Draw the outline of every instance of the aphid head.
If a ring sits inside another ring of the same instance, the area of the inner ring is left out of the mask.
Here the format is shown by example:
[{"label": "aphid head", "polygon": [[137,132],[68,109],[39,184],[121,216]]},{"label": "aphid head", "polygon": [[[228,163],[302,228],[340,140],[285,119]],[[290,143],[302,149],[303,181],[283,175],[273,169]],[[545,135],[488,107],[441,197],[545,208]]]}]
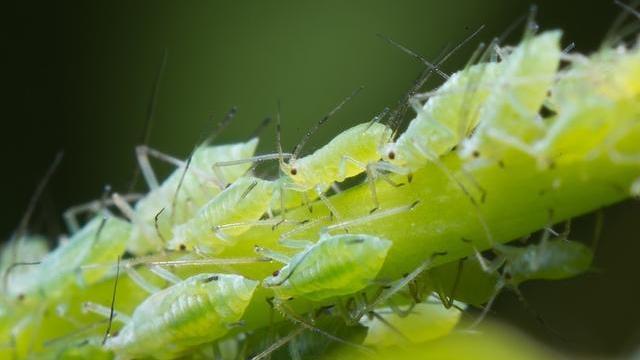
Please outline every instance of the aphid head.
[{"label": "aphid head", "polygon": [[263,287],[276,287],[280,286],[287,280],[290,275],[288,269],[288,265],[283,268],[275,271],[270,276],[263,280]]},{"label": "aphid head", "polygon": [[303,176],[303,172],[298,163],[292,159],[287,163],[283,161],[280,165],[281,170],[285,176],[293,182],[298,184],[302,183],[306,183],[306,179]]},{"label": "aphid head", "polygon": [[384,161],[391,162],[397,162],[398,160],[398,156],[397,147],[395,143],[389,143],[383,146],[382,146],[380,150],[381,156]]},{"label": "aphid head", "polygon": [[186,228],[187,224],[183,224],[175,227],[172,238],[167,244],[167,250],[178,251],[195,251],[196,244],[189,240],[190,238],[186,233]]}]

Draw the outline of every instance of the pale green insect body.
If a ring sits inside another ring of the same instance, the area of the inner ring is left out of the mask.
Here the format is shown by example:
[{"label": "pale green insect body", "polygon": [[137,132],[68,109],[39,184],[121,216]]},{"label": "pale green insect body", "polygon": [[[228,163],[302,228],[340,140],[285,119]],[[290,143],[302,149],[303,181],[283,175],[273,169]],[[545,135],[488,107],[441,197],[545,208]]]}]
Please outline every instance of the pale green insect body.
[{"label": "pale green insect body", "polygon": [[564,279],[576,276],[588,270],[592,264],[593,254],[592,250],[579,242],[560,239],[545,241],[538,244],[532,244],[525,247],[518,247],[503,245],[498,245],[495,250],[505,258],[505,267],[502,271],[508,275],[510,283],[516,285],[524,281],[537,279],[552,280]]},{"label": "pale green insect body", "polygon": [[120,358],[126,359],[143,357],[166,358],[174,358],[199,345],[216,340],[226,334],[232,326],[240,320],[253,295],[258,283],[238,275],[202,273],[194,276],[150,296],[136,308],[131,318],[116,336],[107,340],[105,347],[113,351]]},{"label": "pale green insect body", "polygon": [[525,39],[499,62],[501,69],[499,75],[492,87],[491,93],[481,108],[478,117],[478,126],[473,136],[463,143],[462,155],[467,157],[480,155],[493,155],[501,147],[496,147],[496,141],[509,146],[514,145],[512,139],[523,142],[528,142],[545,134],[545,126],[538,114],[555,80],[561,57],[560,41],[561,31],[549,31],[536,36],[530,35],[525,35]]},{"label": "pale green insect body", "polygon": [[[218,253],[234,242],[233,238],[245,232],[265,214],[271,204],[277,184],[274,182],[248,176],[239,178],[234,183],[203,206],[191,220],[174,228],[174,236],[168,243],[168,248],[175,250],[195,250],[205,253]],[[239,225],[217,230],[217,227],[231,224]]]},{"label": "pale green insect body", "polygon": [[314,152],[314,153],[298,159],[292,159],[287,163],[281,163],[281,169],[286,176],[290,178],[293,184],[288,186],[300,191],[304,191],[317,188],[322,189],[334,183],[343,181],[347,178],[363,173],[367,164],[378,161],[380,157],[377,150],[380,144],[385,142],[391,135],[391,129],[385,125],[377,123],[363,123],[346,130],[335,137],[327,144]]},{"label": "pale green insect body", "polygon": [[94,218],[68,240],[46,255],[36,267],[35,273],[24,286],[24,292],[18,295],[18,300],[23,304],[42,301],[55,301],[71,295],[76,287],[95,283],[106,276],[110,269],[106,268],[82,269],[82,265],[111,262],[124,253],[126,245],[132,226],[127,222],[114,217],[103,218],[98,216]]},{"label": "pale green insect body", "polygon": [[285,299],[293,297],[301,297],[316,301],[338,296],[354,293],[370,285],[380,271],[392,242],[378,237],[362,234],[347,234],[335,235],[323,234],[318,242],[292,257],[288,264],[279,271],[263,281],[263,286],[271,288],[279,299]]},{"label": "pale green insect body", "polygon": [[[551,102],[557,110],[558,114],[550,125],[547,134],[544,138],[533,144],[533,149],[544,156],[565,160],[592,155],[597,150],[610,150],[602,147],[603,143],[611,142],[615,147],[620,139],[616,134],[612,134],[612,129],[621,129],[621,134],[630,128],[640,115],[640,49],[636,48],[629,49],[621,47],[614,49],[606,49],[591,57],[581,57],[574,59],[571,67],[560,74],[560,78],[552,90]],[[572,149],[572,156],[567,158],[568,149]],[[629,126],[620,125],[626,122]],[[612,153],[615,162],[617,157]]]},{"label": "pale green insect body", "polygon": [[450,151],[472,132],[477,126],[479,108],[490,94],[491,89],[490,84],[495,81],[501,70],[499,63],[489,62],[475,65],[454,74],[446,81],[424,105],[416,104],[417,115],[410,123],[406,131],[401,134],[395,142],[387,144],[381,149],[382,156],[385,161],[400,167],[408,172],[416,170],[432,160],[431,157],[437,157]]},{"label": "pale green insect body", "polygon": [[219,175],[212,170],[211,165],[222,160],[229,161],[247,158],[253,156],[259,140],[255,138],[245,143],[209,146],[202,145],[195,150],[191,158],[189,169],[185,172],[186,163],[179,167],[158,187],[151,190],[147,196],[137,202],[134,209],[135,213],[134,221],[136,225],[132,232],[128,247],[129,252],[138,255],[158,251],[163,248],[164,242],[172,237],[172,228],[191,219],[204,204],[221,192],[221,188],[216,181],[220,174],[230,181],[234,181],[244,175],[249,169],[251,164],[239,164],[219,169]]}]

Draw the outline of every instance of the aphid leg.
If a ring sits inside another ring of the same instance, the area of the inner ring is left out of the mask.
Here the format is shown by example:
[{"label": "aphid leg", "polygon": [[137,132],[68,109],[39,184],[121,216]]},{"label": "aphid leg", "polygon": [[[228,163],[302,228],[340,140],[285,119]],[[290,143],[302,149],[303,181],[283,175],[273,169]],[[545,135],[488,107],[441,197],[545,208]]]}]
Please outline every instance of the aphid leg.
[{"label": "aphid leg", "polygon": [[291,260],[289,256],[275,252],[273,251],[257,245],[255,245],[254,248],[255,252],[262,256],[273,260],[284,264],[288,264]]},{"label": "aphid leg", "polygon": [[492,307],[497,297],[501,292],[504,286],[504,282],[500,281],[496,284],[496,288],[494,293],[489,300],[485,306],[481,313],[471,325],[465,329],[469,331],[474,330],[477,326],[481,324],[488,314]]},{"label": "aphid leg", "polygon": [[300,326],[293,330],[287,335],[279,339],[271,345],[266,349],[257,355],[251,358],[251,360],[259,360],[264,359],[268,357],[275,351],[289,342],[294,338],[299,335],[307,329],[302,326]]},{"label": "aphid leg", "polygon": [[222,230],[241,227],[268,226],[273,228],[285,223],[296,223],[290,220],[274,219],[264,219],[266,220],[247,221],[235,223],[231,223],[219,225],[212,226],[212,229],[216,235],[218,237],[222,240],[228,242],[232,242],[232,238]]},{"label": "aphid leg", "polygon": [[321,185],[316,185],[315,188],[314,188],[317,194],[320,199],[325,205],[329,210],[333,217],[339,220],[341,219],[341,217],[339,213],[324,193],[324,187]]},{"label": "aphid leg", "polygon": [[410,273],[405,276],[401,279],[397,281],[378,296],[362,311],[357,315],[359,319],[365,314],[376,309],[380,305],[386,302],[394,295],[415,279],[426,270],[429,269],[435,257],[446,255],[446,252],[438,252],[430,256],[430,258],[425,261]]},{"label": "aphid leg", "polygon": [[[140,145],[136,147],[136,153],[139,163],[142,161],[150,166],[140,164],[144,178],[151,190],[159,187],[157,179],[149,163],[149,156],[151,156],[180,168],[181,167],[185,167],[187,162],[144,145]],[[190,171],[197,176],[206,181],[214,181],[218,179],[213,178],[208,174],[195,168],[191,168]],[[146,173],[153,177],[148,179]]]},{"label": "aphid leg", "polygon": [[[111,317],[111,308],[92,302],[83,302],[82,307],[83,311],[93,313],[103,317],[108,318],[107,319]],[[131,319],[130,317],[118,311],[114,311],[113,319],[124,324],[130,323]]]},{"label": "aphid leg", "polygon": [[282,243],[288,239],[290,239],[294,235],[308,230],[318,225],[323,222],[330,221],[332,217],[328,216],[324,216],[326,217],[321,217],[316,219],[310,220],[306,220],[299,223],[299,225],[288,231],[281,234],[279,238],[279,243]]},{"label": "aphid leg", "polygon": [[182,281],[182,279],[173,273],[158,265],[153,265],[149,267],[149,270],[154,274],[171,284],[176,284]]},{"label": "aphid leg", "polygon": [[[96,200],[86,203],[72,206],[65,210],[63,214],[63,219],[68,230],[72,234],[76,232],[80,229],[80,222],[78,219],[79,216],[86,213],[94,214],[102,210],[106,210],[105,207],[114,205],[113,199],[105,199],[103,200]],[[145,195],[136,193],[121,195],[122,199],[127,202],[134,202],[142,198]]]},{"label": "aphid leg", "polygon": [[301,317],[292,309],[286,304],[278,299],[274,299],[273,305],[286,319],[311,331],[326,337],[329,339],[339,343],[345,345],[349,346],[366,353],[371,354],[374,352],[367,347],[348,341],[327,332],[313,325],[306,320]]},{"label": "aphid leg", "polygon": [[350,163],[355,166],[362,170],[366,171],[367,177],[367,181],[370,190],[371,196],[374,206],[370,212],[372,213],[379,209],[379,203],[375,183],[376,177],[372,167],[362,162],[357,160],[352,157],[347,155],[343,155],[339,163],[338,179],[342,179],[346,177],[345,176],[347,168],[347,164]]},{"label": "aphid leg", "polygon": [[124,267],[127,274],[132,281],[139,287],[148,293],[152,294],[160,290],[160,288],[154,285],[145,279],[134,267],[127,263]]},{"label": "aphid leg", "polygon": [[355,226],[367,223],[383,218],[399,214],[410,211],[418,205],[420,201],[417,201],[411,204],[393,208],[379,211],[368,215],[348,220],[327,226],[321,229],[321,233],[328,233],[334,230],[339,229],[347,228],[349,226]]},{"label": "aphid leg", "polygon": [[[476,199],[471,194],[467,187],[439,160],[440,159],[422,145],[414,141],[414,147],[422,152],[426,159],[428,159],[446,175],[449,179],[455,183],[471,203],[476,213],[478,220],[483,228],[487,240],[490,245],[494,244],[493,237]],[[480,187],[481,201],[484,199],[486,192]]]},{"label": "aphid leg", "polygon": [[221,185],[221,188],[225,188],[227,186],[228,182],[224,176],[220,168],[222,167],[229,166],[239,165],[249,163],[257,163],[269,160],[273,160],[286,159],[290,158],[292,155],[288,153],[278,154],[280,153],[273,153],[271,154],[267,154],[255,156],[247,158],[230,161],[225,161],[217,162],[212,165],[212,169],[214,172],[216,178],[215,180],[217,184]]}]

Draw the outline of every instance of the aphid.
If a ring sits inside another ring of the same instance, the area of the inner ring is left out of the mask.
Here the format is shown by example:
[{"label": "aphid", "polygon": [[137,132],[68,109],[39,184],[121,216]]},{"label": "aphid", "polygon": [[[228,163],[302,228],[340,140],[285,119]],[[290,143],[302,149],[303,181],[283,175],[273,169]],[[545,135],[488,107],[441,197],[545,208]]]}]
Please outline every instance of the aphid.
[{"label": "aphid", "polygon": [[66,242],[61,244],[55,249],[44,257],[36,267],[36,275],[31,277],[23,285],[25,290],[15,297],[22,304],[44,301],[49,302],[55,302],[70,296],[76,287],[91,284],[103,278],[109,270],[96,268],[81,272],[82,265],[104,262],[122,254],[131,230],[131,225],[127,222],[114,217],[95,217]]},{"label": "aphid", "polygon": [[[485,309],[471,327],[474,327],[482,321],[488,312],[499,293],[505,287],[513,291],[524,304],[528,306],[518,287],[521,283],[531,280],[556,280],[570,278],[586,272],[591,266],[593,258],[593,250],[579,242],[567,240],[568,231],[554,239],[548,239],[552,230],[546,229],[543,233],[542,238],[539,243],[535,243],[522,247],[498,244],[494,247],[493,251],[497,257],[488,263],[477,251],[476,256],[483,270],[489,274],[499,273],[494,292],[488,300]],[[544,322],[537,316],[540,321]]]},{"label": "aphid", "polygon": [[391,241],[374,236],[363,234],[350,234],[330,235],[324,232],[318,242],[308,247],[291,258],[259,248],[256,250],[261,254],[287,265],[263,281],[263,286],[272,289],[278,299],[286,299],[298,296],[317,301],[356,292],[368,286],[375,277],[381,268],[391,245]]},{"label": "aphid", "polygon": [[31,235],[19,240],[12,246],[16,247],[15,252],[7,245],[3,246],[0,255],[0,274],[3,274],[2,295],[10,298],[14,298],[18,295],[24,293],[26,284],[36,275],[38,270],[36,265],[39,264],[40,260],[45,257],[49,250],[47,239],[41,236]]},{"label": "aphid", "polygon": [[234,237],[240,235],[256,225],[275,225],[276,221],[260,220],[263,215],[269,209],[277,184],[273,182],[248,176],[239,178],[230,186],[212,199],[199,210],[191,220],[174,228],[173,237],[167,244],[168,249],[175,250],[181,250],[196,251],[200,253],[217,254],[224,248],[234,243]]},{"label": "aphid", "polygon": [[[114,201],[123,213],[135,224],[126,250],[134,254],[139,255],[161,250],[164,246],[164,239],[171,239],[173,226],[181,224],[192,218],[201,207],[218,194],[223,188],[218,182],[216,173],[212,171],[211,164],[222,160],[243,159],[252,156],[258,144],[258,138],[252,138],[249,142],[224,145],[210,145],[206,142],[197,147],[187,162],[179,160],[146,147],[138,147],[137,152],[143,175],[152,190],[132,208],[118,195],[114,193]],[[152,155],[178,166],[176,170],[160,185],[148,164],[147,154]],[[218,171],[227,179],[234,181],[250,171],[250,164],[237,164]],[[227,118],[233,117],[235,110],[231,111]]]},{"label": "aphid", "polygon": [[[153,294],[136,307],[130,319],[117,311],[114,319],[124,322],[124,326],[115,337],[106,338],[105,348],[114,352],[118,357],[127,359],[143,357],[166,358],[179,356],[198,345],[213,341],[223,336],[240,320],[252,297],[258,283],[238,275],[201,273]],[[109,317],[110,310],[95,304],[87,304],[88,310],[95,311]]]},{"label": "aphid", "polygon": [[[357,125],[339,134],[328,143],[310,155],[300,157],[303,147],[314,132],[363,88],[359,88],[345,99],[319,121],[303,138],[296,146],[291,154],[284,154],[281,147],[280,130],[280,110],[278,109],[276,130],[277,136],[278,153],[264,155],[246,159],[243,161],[251,162],[266,159],[278,159],[282,176],[279,181],[282,190],[280,198],[284,205],[286,190],[302,193],[312,193],[320,198],[334,216],[339,217],[338,213],[324,194],[331,185],[370,170],[368,164],[378,161],[379,157],[377,150],[379,143],[391,135],[391,130],[385,125],[379,123],[380,115],[369,122]],[[221,162],[214,165],[214,168],[237,164],[237,162]],[[285,163],[285,158],[289,159]]]}]

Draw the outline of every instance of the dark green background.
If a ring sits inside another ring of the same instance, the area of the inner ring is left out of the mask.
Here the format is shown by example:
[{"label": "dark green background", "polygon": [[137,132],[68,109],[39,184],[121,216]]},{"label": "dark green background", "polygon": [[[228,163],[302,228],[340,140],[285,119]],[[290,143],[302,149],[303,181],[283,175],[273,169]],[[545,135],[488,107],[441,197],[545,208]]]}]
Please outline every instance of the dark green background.
[{"label": "dark green background", "polygon": [[[247,138],[262,117],[274,114],[276,99],[282,99],[285,148],[291,148],[312,123],[360,84],[367,88],[314,136],[308,150],[327,141],[333,135],[351,125],[368,120],[385,106],[394,104],[421,69],[419,63],[375,37],[381,32],[433,59],[446,44],[458,42],[483,23],[487,26],[473,45],[468,46],[443,67],[450,72],[462,66],[477,42],[490,40],[527,11],[529,3],[512,1],[390,1],[188,1],[90,1],[28,2],[3,8],[3,97],[2,182],[4,210],[0,220],[2,237],[7,238],[17,223],[36,184],[58,149],[65,149],[65,159],[45,195],[32,226],[40,231],[53,234],[63,231],[58,216],[65,207],[98,197],[105,183],[125,192],[134,167],[133,146],[140,143],[153,83],[164,49],[168,49],[168,62],[164,74],[150,140],[152,146],[183,158],[213,127],[208,118],[211,113],[219,119],[232,105],[239,106],[239,117],[219,139],[229,141]],[[570,281],[524,285],[524,294],[553,330],[562,334],[564,341],[543,327],[508,294],[501,297],[495,312],[535,334],[545,343],[586,354],[620,354],[633,349],[640,339],[636,263],[640,252],[637,220],[640,210],[637,203],[628,202],[606,210],[606,225],[596,264],[602,271]],[[539,1],[538,21],[543,29],[564,28],[564,46],[573,41],[582,52],[596,48],[619,9],[611,1]],[[574,233],[579,240],[590,241],[591,216],[579,220]],[[261,152],[274,150],[272,127],[262,137]],[[516,41],[519,30],[510,38]]]}]

